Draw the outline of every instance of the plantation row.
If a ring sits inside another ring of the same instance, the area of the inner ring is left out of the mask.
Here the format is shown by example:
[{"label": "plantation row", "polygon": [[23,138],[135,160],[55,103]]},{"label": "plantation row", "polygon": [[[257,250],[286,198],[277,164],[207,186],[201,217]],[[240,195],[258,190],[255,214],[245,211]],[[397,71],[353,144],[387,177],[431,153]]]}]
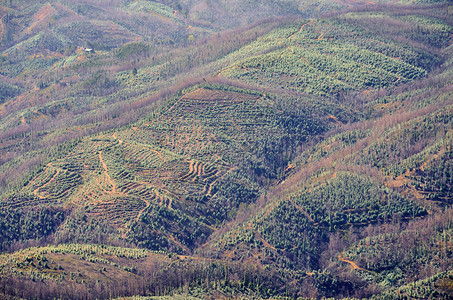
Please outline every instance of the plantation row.
[{"label": "plantation row", "polygon": [[[276,30],[258,39],[251,45],[239,50],[246,52],[266,46],[269,53],[242,60],[239,54],[231,54],[239,58],[237,62],[219,74],[229,78],[238,78],[246,82],[262,85],[273,85],[328,97],[337,96],[347,91],[386,87],[407,82],[426,75],[426,71],[439,61],[435,51],[429,52],[415,42],[406,47],[400,43],[406,33],[400,31],[399,23],[406,27],[409,35],[415,41],[439,48],[444,46],[437,42],[428,40],[421,40],[424,35],[441,40],[450,40],[448,33],[452,27],[441,20],[418,16],[419,11],[400,16],[384,13],[378,16],[351,13],[326,20],[313,20],[300,26],[290,26]],[[378,17],[386,27],[381,31],[376,31],[373,24]],[[417,32],[423,22],[423,32]],[[272,49],[276,45],[281,45],[280,49]]]},{"label": "plantation row", "polygon": [[[317,131],[309,126],[317,125],[295,114],[292,118],[275,117],[269,108],[256,104],[257,96],[216,89],[203,89],[183,96],[166,112],[151,119],[153,127],[147,124],[121,130],[112,134],[103,134],[79,141],[72,150],[46,166],[31,179],[22,192],[36,198],[46,198],[46,202],[53,201],[85,207],[87,217],[99,219],[125,231],[131,242],[155,249],[172,249],[178,252],[187,252],[206,239],[212,231],[212,226],[232,217],[241,203],[251,201],[256,198],[256,185],[244,176],[243,172],[248,169],[259,174],[263,171],[246,162],[253,158],[253,153],[267,153],[275,147],[290,147],[293,143],[288,137],[305,137],[308,131]],[[173,127],[175,115],[189,123],[193,117],[201,117],[208,109],[212,110],[212,119],[207,114],[197,126],[174,127],[174,138],[184,139],[190,147],[204,145],[205,132],[224,131],[222,140],[215,139],[220,148],[205,148],[202,155],[192,155],[190,150],[185,153],[175,154],[172,147],[165,146],[173,141],[167,137],[167,130],[160,130],[158,126]],[[271,132],[286,135],[284,142],[272,139],[256,132]],[[259,164],[279,163],[282,169],[286,161],[273,161],[270,156],[268,161]],[[237,122],[235,126],[249,130],[231,130],[231,122]],[[166,212],[161,217],[152,212],[158,208]],[[149,234],[153,234],[152,241],[143,244]],[[215,158],[205,163],[202,158],[211,157]],[[231,164],[242,165],[244,169],[238,169]],[[272,155],[278,158],[279,154],[275,149]],[[223,153],[220,149],[229,149],[229,153]],[[273,166],[267,172],[276,172]],[[265,141],[253,141],[258,138]],[[181,131],[187,132],[185,137]]]}]

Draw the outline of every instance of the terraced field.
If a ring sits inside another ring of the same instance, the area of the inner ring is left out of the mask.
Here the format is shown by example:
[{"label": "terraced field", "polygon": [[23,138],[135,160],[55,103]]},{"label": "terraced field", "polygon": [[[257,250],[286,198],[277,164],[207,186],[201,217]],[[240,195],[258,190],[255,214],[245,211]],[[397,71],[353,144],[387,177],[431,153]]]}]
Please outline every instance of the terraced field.
[{"label": "terraced field", "polygon": [[[111,298],[127,295],[181,295],[210,298],[363,298],[382,295],[385,299],[402,297],[451,298],[452,233],[452,104],[452,7],[449,3],[423,6],[396,4],[380,5],[370,1],[261,1],[258,15],[284,11],[303,14],[307,7],[319,9],[314,14],[346,6],[352,10],[316,19],[289,18],[269,20],[220,33],[232,23],[247,24],[257,16],[239,20],[230,17],[232,13],[247,14],[260,1],[165,1],[109,1],[110,7],[103,7],[98,0],[50,3],[34,0],[2,9],[0,32],[0,151],[0,205],[0,250],[12,252],[0,256],[0,297],[12,295],[25,298]],[[56,244],[32,249],[28,246]]]},{"label": "terraced field", "polygon": [[[137,239],[137,224],[145,222],[153,231],[162,236],[181,251],[190,251],[188,247],[193,247],[195,242],[180,231],[186,222],[191,222],[204,233],[199,242],[203,241],[216,226],[234,212],[241,203],[249,203],[255,199],[257,191],[256,182],[244,177],[244,172],[254,172],[257,176],[278,176],[287,166],[285,160],[272,161],[273,157],[266,157],[269,147],[276,146],[292,148],[321,132],[329,123],[327,118],[316,119],[295,114],[290,121],[285,119],[282,111],[272,106],[273,98],[254,92],[224,90],[207,85],[187,92],[178,98],[159,114],[146,121],[110,133],[106,133],[80,140],[65,156],[49,163],[25,184],[21,193],[28,201],[20,205],[32,207],[39,202],[64,207],[83,207],[89,217],[100,219],[119,229],[125,239],[130,235]],[[163,213],[162,219],[156,220],[155,209]],[[4,201],[2,206],[9,205],[10,201]],[[293,125],[301,129],[295,132]],[[254,158],[258,153],[262,160]]]}]

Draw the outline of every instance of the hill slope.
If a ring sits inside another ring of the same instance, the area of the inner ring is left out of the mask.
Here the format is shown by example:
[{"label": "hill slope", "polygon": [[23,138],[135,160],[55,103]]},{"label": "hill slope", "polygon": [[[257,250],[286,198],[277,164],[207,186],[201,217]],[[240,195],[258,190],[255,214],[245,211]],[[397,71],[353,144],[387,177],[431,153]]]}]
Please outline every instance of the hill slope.
[{"label": "hill slope", "polygon": [[[12,251],[31,245],[56,244],[45,248],[31,248],[0,257],[3,295],[33,297],[10,287],[37,288],[44,297],[74,297],[78,290],[95,297],[132,295],[167,295],[175,291],[192,296],[299,297],[378,297],[398,288],[406,294],[406,283],[432,277],[414,285],[429,286],[433,295],[449,296],[451,264],[451,211],[452,77],[451,44],[452,22],[448,5],[418,6],[374,6],[319,19],[264,22],[191,42],[163,41],[163,49],[154,45],[155,37],[128,25],[138,15],[175,26],[169,28],[182,28],[204,7],[176,1],[163,4],[149,1],[117,2],[110,9],[101,9],[94,0],[75,5],[34,2],[27,7],[29,14],[15,38],[22,41],[3,51],[2,79],[7,93],[0,108],[2,133],[1,138],[1,248]],[[45,48],[57,44],[56,37],[73,45],[85,39],[96,43],[94,53],[74,49],[68,54]],[[71,41],[72,26],[84,27],[88,37]],[[203,34],[217,29],[199,21]],[[68,288],[61,291],[49,287],[61,281]],[[60,25],[47,27],[50,20],[64,18]],[[218,1],[214,8],[220,12],[228,6]],[[111,11],[120,8],[128,12],[122,17]],[[35,42],[47,44],[39,55]],[[101,31],[108,36],[96,42]],[[405,245],[396,250],[391,244]],[[27,62],[20,59],[33,54]]]}]

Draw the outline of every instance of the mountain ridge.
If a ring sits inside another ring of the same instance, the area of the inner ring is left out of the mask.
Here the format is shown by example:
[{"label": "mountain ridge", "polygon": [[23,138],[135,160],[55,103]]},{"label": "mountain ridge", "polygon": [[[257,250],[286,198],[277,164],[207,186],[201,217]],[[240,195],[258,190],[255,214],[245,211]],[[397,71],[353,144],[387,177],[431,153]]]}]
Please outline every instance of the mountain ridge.
[{"label": "mountain ridge", "polygon": [[[0,107],[2,117],[1,154],[1,248],[8,253],[0,257],[0,293],[29,299],[34,288],[41,297],[114,297],[140,295],[182,295],[205,298],[342,297],[401,298],[405,296],[451,297],[451,126],[452,122],[451,43],[452,23],[448,4],[422,6],[414,5],[373,5],[314,19],[271,20],[209,36],[212,26],[190,42],[185,28],[180,35],[157,46],[151,37],[116,47],[94,45],[95,53],[86,53],[83,48],[57,49],[48,57],[28,41],[2,53],[1,68],[7,94]],[[186,12],[182,3],[176,14],[162,3],[138,1],[123,7],[134,8],[132,14],[149,14],[153,8],[178,24],[202,11],[202,5]],[[40,31],[55,4],[43,4],[38,15],[31,13],[30,34],[36,29],[35,44],[51,45]],[[89,19],[97,1],[86,1],[72,8]],[[99,13],[101,27],[84,29],[99,30],[121,2],[112,0],[112,7]],[[144,253],[147,259],[125,256],[123,252]],[[23,293],[9,287],[28,287]],[[62,291],[51,287],[63,282]],[[375,27],[376,19],[384,26]]]}]

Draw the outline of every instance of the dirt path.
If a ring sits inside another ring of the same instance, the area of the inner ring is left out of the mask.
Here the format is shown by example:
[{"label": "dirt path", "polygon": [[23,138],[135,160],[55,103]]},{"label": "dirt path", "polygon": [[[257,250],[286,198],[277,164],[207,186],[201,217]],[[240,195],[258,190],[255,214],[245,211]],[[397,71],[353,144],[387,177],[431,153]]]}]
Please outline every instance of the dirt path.
[{"label": "dirt path", "polygon": [[156,195],[156,199],[159,199],[159,201],[158,205],[161,207],[163,206],[164,202],[164,197],[160,195],[161,194],[157,191],[159,190],[154,190],[154,191]]},{"label": "dirt path", "polygon": [[201,167],[199,167],[197,175],[201,177],[202,176],[205,174],[206,164],[202,164]]},{"label": "dirt path", "polygon": [[193,174],[193,177],[191,181],[194,182],[195,182],[197,177],[196,177],[198,173],[199,169],[200,162],[197,161],[196,163],[195,161],[193,173],[192,172],[191,177]]},{"label": "dirt path", "polygon": [[195,161],[193,160],[188,161],[190,162],[189,168],[189,172],[190,173],[186,174],[186,176],[191,174],[193,173]]},{"label": "dirt path", "polygon": [[359,269],[363,269],[361,268],[354,262],[350,260],[343,258],[342,254],[340,252],[337,257],[339,261],[345,262],[351,265],[354,270]]},{"label": "dirt path", "polygon": [[102,151],[103,150],[99,151],[99,159],[104,170],[104,174],[106,175],[107,181],[112,187],[112,189],[111,193],[116,193],[116,186],[114,182],[112,180],[109,174],[108,173],[107,165],[105,163],[102,157]]},{"label": "dirt path", "polygon": [[304,61],[308,66],[314,69],[316,68],[312,65],[313,64],[309,62],[307,58],[303,57],[300,57],[300,59]]},{"label": "dirt path", "polygon": [[[193,176],[191,175],[196,175],[198,171],[198,166],[199,162],[197,161],[191,160],[187,162],[191,163],[189,165],[189,172],[180,178],[181,180],[185,180],[191,177]],[[192,181],[196,180],[195,179],[195,177],[194,177]]]},{"label": "dirt path", "polygon": [[[293,53],[294,53],[294,49],[291,47],[286,48],[288,49]],[[286,53],[282,53],[280,56],[280,58],[284,58],[283,57],[285,54]]]},{"label": "dirt path", "polygon": [[187,255],[177,255],[178,258],[182,260],[190,260],[203,261],[207,261],[212,262],[210,261],[214,261],[217,259],[203,257]]},{"label": "dirt path", "polygon": [[423,171],[424,172],[426,167],[435,160],[439,158],[441,155],[445,154],[446,150],[443,146],[437,153],[430,155],[429,159],[428,159],[419,167],[421,171]]},{"label": "dirt path", "polygon": [[[207,190],[206,195],[212,196],[212,193],[211,195],[213,185],[218,181],[224,176],[227,174],[225,174],[217,178],[212,182],[208,185],[208,189]],[[217,177],[221,172],[220,170],[217,172],[216,172],[215,176]]]},{"label": "dirt path", "polygon": [[120,146],[123,142],[123,140],[119,139],[116,131],[112,136],[114,139],[118,140]]},{"label": "dirt path", "polygon": [[186,252],[191,254],[192,253],[190,249],[186,246],[182,244],[178,241],[175,238],[172,234],[168,233],[164,234],[165,235],[174,243],[178,246],[186,251]]},{"label": "dirt path", "polygon": [[138,212],[137,217],[135,219],[136,222],[138,222],[140,217],[145,210],[150,206],[150,202],[147,200],[143,198],[139,198],[146,203],[146,204],[145,208],[144,208]]},{"label": "dirt path", "polygon": [[156,153],[158,157],[165,162],[169,161],[163,157],[162,153],[158,151],[153,149],[148,149],[151,151],[155,153],[155,155]]},{"label": "dirt path", "polygon": [[268,216],[276,206],[281,202],[277,201],[274,201],[276,202],[272,202],[268,207],[265,212],[260,219],[261,220],[262,220]]},{"label": "dirt path", "polygon": [[315,219],[314,221],[309,214],[300,206],[294,202],[291,198],[288,198],[288,199],[296,208],[297,209],[307,217],[307,218],[310,222],[315,223]]},{"label": "dirt path", "polygon": [[260,233],[258,232],[253,228],[251,223],[248,223],[246,227],[246,229],[252,231],[254,234],[255,238],[256,238],[262,242],[264,246],[272,251],[272,252],[277,253],[278,253],[276,248],[274,247],[262,237]]},{"label": "dirt path", "polygon": [[119,144],[121,145],[123,142],[126,145],[132,145],[139,146],[143,147],[156,154],[159,158],[165,162],[166,162],[169,160],[165,158],[162,153],[157,150],[149,148],[147,145],[135,142],[133,143],[124,142],[123,140],[119,139]]},{"label": "dirt path", "polygon": [[288,39],[290,39],[297,34],[301,32],[302,32],[302,31],[305,26],[314,22],[314,20],[311,20],[307,23],[303,24],[299,30],[300,31],[295,32],[295,33],[288,37]]},{"label": "dirt path", "polygon": [[[413,186],[410,179],[414,175],[414,171],[407,170],[406,172],[398,176],[394,179],[390,179],[384,184],[388,187],[395,188],[402,187],[406,185],[406,192],[411,195],[415,198],[419,200],[426,200],[425,192],[420,191]],[[429,158],[418,167],[421,171],[424,171],[426,167],[441,155],[446,152],[444,147],[434,154],[431,154]]]},{"label": "dirt path", "polygon": [[[60,171],[59,169],[56,169],[56,173],[52,176],[52,178],[43,185],[40,187],[36,188],[33,192],[33,193],[37,198],[41,199],[45,199],[46,197],[39,195],[39,190],[46,187],[48,185],[59,175]],[[48,165],[49,167],[51,166],[49,165]]]},{"label": "dirt path", "polygon": [[4,41],[3,40],[3,38],[5,31],[5,25],[3,20],[4,18],[7,14],[7,13],[1,17],[0,20],[0,42]]},{"label": "dirt path", "polygon": [[[227,174],[236,169],[236,167],[232,167],[234,168],[231,168],[221,176],[217,178],[212,182],[209,184],[208,189],[206,193],[206,195],[208,195],[212,196],[211,191],[212,193],[212,188],[215,183],[227,175]],[[216,177],[217,175],[220,171],[219,170],[216,174]]]},{"label": "dirt path", "polygon": [[341,253],[337,255],[338,261],[345,262],[351,265],[354,270],[359,270],[367,272],[373,274],[375,274],[375,272],[359,267],[356,263],[343,257]]},{"label": "dirt path", "polygon": [[270,249],[275,252],[277,252],[277,249],[270,244],[262,237],[260,233],[259,234],[256,230],[252,230],[257,238],[262,242],[265,247]]}]

